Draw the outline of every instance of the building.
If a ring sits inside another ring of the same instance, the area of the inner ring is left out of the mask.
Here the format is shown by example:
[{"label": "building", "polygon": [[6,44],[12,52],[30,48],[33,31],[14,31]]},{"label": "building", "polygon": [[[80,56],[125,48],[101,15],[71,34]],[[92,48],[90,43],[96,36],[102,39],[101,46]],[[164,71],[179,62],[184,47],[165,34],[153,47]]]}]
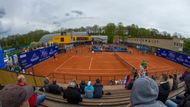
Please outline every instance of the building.
[{"label": "building", "polygon": [[98,42],[105,43],[106,44],[108,40],[108,36],[98,35],[92,35],[92,39],[94,43],[95,42],[100,43]]},{"label": "building", "polygon": [[71,44],[82,43],[91,42],[92,40],[92,36],[88,35],[88,33],[84,32],[75,32],[69,33],[61,32],[63,33],[52,34],[48,34],[43,36],[40,40],[40,42],[47,43],[51,44],[54,43],[62,45],[67,44]]},{"label": "building", "polygon": [[161,39],[145,38],[129,38],[127,39],[127,43],[128,43],[132,45],[142,45],[147,46],[152,49],[150,50],[153,52],[155,52],[157,48],[162,48],[174,51],[179,52],[183,51],[183,45],[184,41],[181,39],[176,38],[170,39]]}]

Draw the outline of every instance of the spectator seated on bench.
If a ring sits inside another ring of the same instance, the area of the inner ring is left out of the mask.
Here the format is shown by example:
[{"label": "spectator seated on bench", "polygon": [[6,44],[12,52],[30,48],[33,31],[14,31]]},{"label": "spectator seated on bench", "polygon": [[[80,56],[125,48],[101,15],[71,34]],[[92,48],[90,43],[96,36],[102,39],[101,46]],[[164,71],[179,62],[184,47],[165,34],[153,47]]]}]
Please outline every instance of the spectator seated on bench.
[{"label": "spectator seated on bench", "polygon": [[4,86],[0,84],[0,89],[1,91],[4,87]]},{"label": "spectator seated on bench", "polygon": [[49,78],[47,76],[44,81],[44,88],[45,92],[49,92]]},{"label": "spectator seated on bench", "polygon": [[159,86],[159,91],[158,100],[163,101],[161,102],[165,103],[169,95],[170,89],[170,88],[168,80],[168,76],[166,74],[162,74]]},{"label": "spectator seated on bench", "polygon": [[29,102],[28,102],[30,98],[33,94],[33,88],[30,86],[25,86],[21,87],[16,85],[6,85],[0,92],[0,107],[30,107]]},{"label": "spectator seated on bench", "polygon": [[86,87],[85,88],[85,97],[89,99],[92,99],[94,95],[93,96],[94,91],[94,87],[92,85],[91,81],[88,81],[88,83]]},{"label": "spectator seated on bench", "polygon": [[166,101],[166,105],[169,107],[190,107],[190,73],[189,73],[184,76],[185,86],[185,92],[184,96],[176,96],[176,99],[168,100]]},{"label": "spectator seated on bench", "polygon": [[80,84],[79,83],[80,89],[81,94],[85,94],[85,91],[84,90],[87,85],[83,79]]},{"label": "spectator seated on bench", "polygon": [[103,85],[101,84],[99,79],[97,79],[95,84],[94,85],[94,98],[101,98],[103,94]]},{"label": "spectator seated on bench", "polygon": [[178,87],[179,79],[177,78],[177,74],[174,74],[173,77],[173,85],[172,90],[176,90]]},{"label": "spectator seated on bench", "polygon": [[56,94],[57,95],[61,95],[62,90],[63,90],[61,86],[60,88],[59,84],[58,86],[56,80],[54,80],[51,82],[53,83],[48,86],[49,93]]},{"label": "spectator seated on bench", "polygon": [[161,101],[157,100],[156,101],[159,91],[159,89],[155,81],[148,77],[141,77],[139,78],[134,81],[134,85],[133,86],[130,101],[131,99],[131,104],[129,104],[129,107],[131,106],[132,107],[166,107]]},{"label": "spectator seated on bench", "polygon": [[[46,97],[45,95],[37,95],[37,94],[33,92],[31,97],[30,97],[28,101],[30,106],[31,107],[35,107],[39,105],[43,102],[45,102],[43,101],[47,98]],[[18,81],[17,86],[24,87],[29,86],[26,84],[26,80],[24,76],[25,75],[19,75],[18,77]]]},{"label": "spectator seated on bench", "polygon": [[78,88],[77,87],[75,82],[71,82],[70,84],[64,92],[63,97],[65,99],[67,99],[68,103],[73,104],[79,104],[77,103],[82,102],[82,98],[80,93],[80,89]]}]

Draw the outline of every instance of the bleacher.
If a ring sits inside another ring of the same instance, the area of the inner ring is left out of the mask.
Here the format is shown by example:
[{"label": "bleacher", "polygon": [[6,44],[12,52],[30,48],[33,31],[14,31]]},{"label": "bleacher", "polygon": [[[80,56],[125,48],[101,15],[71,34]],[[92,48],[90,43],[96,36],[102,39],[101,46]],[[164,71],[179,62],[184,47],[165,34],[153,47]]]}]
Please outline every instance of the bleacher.
[{"label": "bleacher", "polygon": [[[123,89],[125,88],[120,85],[115,85],[111,86],[105,86],[104,88],[104,94],[102,98],[100,99],[88,99],[84,98],[82,102],[78,105],[76,106],[125,106],[129,104],[130,102],[130,97],[131,91],[129,90]],[[46,100],[43,104],[43,106],[48,106],[52,104],[52,105],[56,105],[56,107],[60,107],[58,105],[62,106],[66,105],[70,107],[74,107],[74,106],[67,103],[66,99],[62,99],[64,98],[60,95],[56,95],[44,92],[41,92],[37,90],[37,93],[40,94],[45,94],[47,99]],[[14,72],[10,72],[2,70],[0,70],[0,84],[4,85],[9,84],[16,84],[18,74]],[[43,86],[43,83],[44,77],[38,76],[34,76],[32,75],[22,74],[25,75],[27,82],[33,86],[39,87]],[[178,89],[171,92],[170,93],[168,99],[174,98],[176,96],[184,93],[184,82],[182,82],[178,85]],[[106,95],[105,93],[111,93],[111,95]]]},{"label": "bleacher", "polygon": [[[131,91],[130,90],[126,90],[123,88],[124,89],[119,89],[109,90],[111,89],[104,90],[104,93],[110,92],[112,94],[110,95],[102,95],[104,96],[100,99],[88,99],[84,98],[82,102],[78,105],[83,106],[125,106],[129,104],[130,102],[130,95]],[[52,102],[56,104],[60,105],[64,106],[63,105],[67,104],[67,103],[66,99],[62,99],[64,98],[60,95],[56,95],[48,93],[45,93],[45,94],[47,97],[45,104],[47,102]],[[176,96],[180,94],[183,94],[184,92],[184,82],[183,82],[179,84],[178,89],[171,92],[170,93],[168,99],[174,98]],[[38,91],[39,94],[43,94],[45,92],[40,92]]]}]

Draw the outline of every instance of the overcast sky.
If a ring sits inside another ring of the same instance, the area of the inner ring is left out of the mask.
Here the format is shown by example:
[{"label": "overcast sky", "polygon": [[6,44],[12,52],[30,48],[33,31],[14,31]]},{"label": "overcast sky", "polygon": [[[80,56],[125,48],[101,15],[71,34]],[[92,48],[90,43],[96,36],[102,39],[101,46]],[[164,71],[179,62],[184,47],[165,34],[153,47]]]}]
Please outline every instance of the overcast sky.
[{"label": "overcast sky", "polygon": [[24,33],[37,29],[42,29],[52,31],[62,28],[78,27],[83,26],[91,26],[95,24],[101,25],[105,25],[110,22],[116,23],[121,22],[125,25],[136,24],[140,26],[140,27],[153,28],[159,29],[161,31],[166,31],[170,33],[178,32],[187,37],[190,37],[190,0],[0,0],[0,37],[7,34]]}]

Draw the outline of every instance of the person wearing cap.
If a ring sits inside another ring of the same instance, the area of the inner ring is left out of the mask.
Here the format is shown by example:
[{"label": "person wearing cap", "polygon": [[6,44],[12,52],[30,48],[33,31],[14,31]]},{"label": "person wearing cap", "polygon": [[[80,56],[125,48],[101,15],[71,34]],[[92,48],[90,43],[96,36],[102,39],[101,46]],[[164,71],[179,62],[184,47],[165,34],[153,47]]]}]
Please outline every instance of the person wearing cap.
[{"label": "person wearing cap", "polygon": [[0,92],[0,107],[30,107],[28,100],[32,95],[33,93],[33,88],[30,86],[21,87],[16,85],[6,85]]},{"label": "person wearing cap", "polygon": [[64,92],[63,97],[65,99],[67,99],[68,103],[73,104],[77,104],[81,102],[82,102],[82,98],[80,92],[80,91],[77,87],[75,82],[70,82],[69,86],[67,88]]},{"label": "person wearing cap", "polygon": [[92,85],[91,81],[88,81],[88,83],[86,87],[85,88],[85,94],[86,98],[91,99],[93,98],[94,88]]},{"label": "person wearing cap", "polygon": [[[35,94],[33,90],[32,96],[28,99],[30,100],[28,100],[30,107],[35,107],[39,105],[43,102],[45,102],[43,101],[47,98],[46,97],[45,95],[37,95],[36,92]],[[19,75],[18,78],[18,83],[15,85],[22,87],[26,87],[29,85],[26,84],[26,80],[24,75]]]},{"label": "person wearing cap", "polygon": [[96,83],[94,85],[94,98],[101,98],[104,92],[103,91],[103,86],[98,78],[97,80],[96,78]]},{"label": "person wearing cap", "polygon": [[131,104],[127,105],[129,106],[136,107],[167,107],[160,101],[156,100],[158,96],[159,89],[155,81],[148,77],[142,77],[144,78],[139,78],[134,81],[134,84],[132,88],[131,97],[130,95]]}]

